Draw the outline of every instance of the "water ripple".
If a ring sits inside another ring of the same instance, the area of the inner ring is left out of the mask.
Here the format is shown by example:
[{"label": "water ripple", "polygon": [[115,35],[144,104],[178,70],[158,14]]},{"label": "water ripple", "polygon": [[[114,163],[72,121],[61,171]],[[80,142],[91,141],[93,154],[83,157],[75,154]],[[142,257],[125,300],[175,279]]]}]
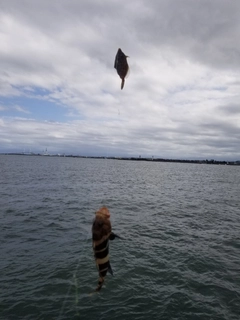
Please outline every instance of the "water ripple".
[{"label": "water ripple", "polygon": [[[1,249],[0,280],[2,289],[0,293],[1,302],[0,319],[42,319],[105,319],[164,319],[239,320],[240,287],[239,270],[240,229],[239,200],[240,173],[238,167],[159,163],[154,163],[43,157],[12,157],[0,156],[0,165],[5,166],[6,177],[0,177],[1,219],[0,233]],[[107,275],[105,284],[100,294],[88,295],[96,288],[98,276],[93,257],[91,242],[91,225],[95,210],[102,205],[107,205],[112,213],[112,223],[114,231],[123,237],[110,242],[110,259],[115,276]]]}]

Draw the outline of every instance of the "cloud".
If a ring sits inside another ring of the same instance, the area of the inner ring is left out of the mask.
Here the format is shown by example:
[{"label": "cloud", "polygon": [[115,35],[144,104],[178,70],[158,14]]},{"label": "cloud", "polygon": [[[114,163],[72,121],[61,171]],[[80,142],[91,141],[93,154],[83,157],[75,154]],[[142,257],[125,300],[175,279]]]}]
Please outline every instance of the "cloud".
[{"label": "cloud", "polygon": [[26,113],[27,114],[31,113],[29,111],[24,109],[23,107],[17,105],[12,108],[16,110],[19,112]]},{"label": "cloud", "polygon": [[15,105],[11,106],[13,105],[7,106],[8,105],[3,105],[1,106],[0,104],[0,111],[4,111],[17,112],[21,113],[30,114],[30,112],[24,108],[18,105]]},{"label": "cloud", "polygon": [[[5,151],[31,146],[37,150],[41,150],[48,146],[48,150],[97,154],[136,155],[152,155],[175,158],[190,157],[199,157],[240,158],[238,144],[240,124],[239,104],[240,81],[239,77],[240,59],[240,45],[238,38],[240,27],[239,15],[240,3],[233,0],[194,1],[182,0],[179,6],[174,0],[109,1],[72,0],[66,1],[20,1],[8,0],[1,3],[0,56],[0,105],[1,129],[0,144]],[[122,91],[120,89],[120,79],[113,67],[115,55],[119,46],[129,56],[130,74]],[[54,105],[50,122],[45,107],[40,118],[41,106],[34,110],[36,99],[43,104],[49,101],[49,108]],[[65,109],[65,119],[59,120],[59,114]],[[19,113],[24,114],[24,118],[19,118]]]},{"label": "cloud", "polygon": [[240,115],[240,103],[238,104],[233,104],[220,106],[219,105],[218,110],[226,116],[233,116],[238,118],[235,119],[239,119],[238,116]]}]

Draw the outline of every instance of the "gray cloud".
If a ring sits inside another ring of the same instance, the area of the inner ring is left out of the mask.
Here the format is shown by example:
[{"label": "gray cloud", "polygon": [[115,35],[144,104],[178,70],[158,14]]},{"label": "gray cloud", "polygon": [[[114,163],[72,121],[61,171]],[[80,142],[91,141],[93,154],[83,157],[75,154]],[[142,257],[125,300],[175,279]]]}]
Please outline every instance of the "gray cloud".
[{"label": "gray cloud", "polygon": [[237,119],[239,119],[240,111],[240,103],[238,104],[233,104],[221,106],[218,107],[218,110],[222,113],[227,116],[232,116],[232,115],[237,117]]},{"label": "gray cloud", "polygon": [[227,2],[223,0],[204,1],[198,0],[193,2],[188,0],[181,1],[180,5],[176,5],[176,1],[172,0],[168,1],[148,1],[150,13],[141,20],[137,18],[136,25],[140,36],[146,43],[150,42],[164,47],[168,46],[175,50],[180,54],[204,64],[221,68],[240,68],[240,44],[237,40],[240,29],[239,15],[240,3],[236,1]]},{"label": "gray cloud", "polygon": [[[74,0],[64,1],[5,0],[1,2],[0,19],[1,23],[0,32],[0,98],[11,98],[20,96],[29,100],[33,98],[54,103],[60,108],[64,107],[68,116],[66,123],[48,122],[40,122],[32,111],[27,118],[1,117],[6,108],[4,101],[0,100],[0,144],[3,150],[23,149],[28,147],[36,150],[41,150],[47,147],[54,151],[136,155],[140,154],[176,157],[216,157],[240,158],[239,147],[240,114],[239,109],[239,92],[240,42],[238,41],[240,29],[240,2],[232,0],[195,1],[183,0],[179,3],[173,0],[107,1]],[[114,57],[119,46],[129,56],[130,74],[123,91],[120,90],[120,79],[113,67]],[[25,105],[12,102],[25,117],[29,114]],[[37,91],[38,87],[46,90],[43,97]]]}]

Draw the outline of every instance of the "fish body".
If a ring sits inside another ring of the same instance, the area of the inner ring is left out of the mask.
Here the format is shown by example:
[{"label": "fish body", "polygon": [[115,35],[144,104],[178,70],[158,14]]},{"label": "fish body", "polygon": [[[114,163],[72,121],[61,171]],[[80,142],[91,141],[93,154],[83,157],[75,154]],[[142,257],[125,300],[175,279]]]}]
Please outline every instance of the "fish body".
[{"label": "fish body", "polygon": [[95,260],[99,274],[98,285],[95,291],[100,291],[104,282],[105,277],[108,272],[113,275],[113,272],[110,264],[109,255],[109,240],[113,240],[114,238],[118,236],[113,233],[111,229],[110,214],[106,207],[102,207],[96,214],[92,227],[92,234],[93,248]]},{"label": "fish body", "polygon": [[127,61],[127,57],[129,57],[125,55],[120,48],[119,48],[115,58],[114,67],[116,69],[119,76],[122,80],[121,87],[121,89],[123,89],[125,81],[125,77],[127,76],[129,69],[129,68]]}]

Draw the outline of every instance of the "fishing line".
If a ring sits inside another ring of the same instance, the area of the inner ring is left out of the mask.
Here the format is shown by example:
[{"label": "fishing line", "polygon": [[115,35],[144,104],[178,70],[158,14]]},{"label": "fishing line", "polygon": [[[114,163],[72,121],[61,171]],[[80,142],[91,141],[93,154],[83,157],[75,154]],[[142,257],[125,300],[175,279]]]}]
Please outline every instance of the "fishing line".
[{"label": "fishing line", "polygon": [[75,295],[76,309],[76,313],[79,317],[79,313],[77,308],[78,302],[78,284],[76,274],[74,275],[75,283]]},{"label": "fishing line", "polygon": [[[77,306],[79,301],[78,296],[78,291],[77,274],[80,263],[81,257],[79,257],[77,261],[76,267],[74,272],[73,275],[73,280],[69,286],[68,290],[66,294],[60,311],[58,318],[56,318],[60,320],[63,315],[65,309],[66,303],[69,297],[72,288],[75,284],[75,297],[76,313],[79,317],[79,311],[78,313]],[[108,166],[108,159],[103,159],[104,162],[102,167],[106,173]],[[104,201],[105,195],[106,194],[104,194],[99,202],[104,204],[106,201],[105,199]],[[90,205],[90,196],[88,193],[88,205]],[[94,292],[89,295],[96,293]]]},{"label": "fishing line", "polygon": [[[61,318],[64,310],[65,305],[70,293],[70,291],[73,285],[75,284],[75,288],[76,286],[75,292],[76,296],[75,298],[76,306],[77,308],[78,298],[77,279],[76,276],[79,266],[80,262],[80,256],[77,263],[77,265],[73,274],[74,284],[72,283],[71,283],[67,292],[64,299],[60,312],[58,318],[59,319]],[[77,315],[79,315],[78,312]]]}]

